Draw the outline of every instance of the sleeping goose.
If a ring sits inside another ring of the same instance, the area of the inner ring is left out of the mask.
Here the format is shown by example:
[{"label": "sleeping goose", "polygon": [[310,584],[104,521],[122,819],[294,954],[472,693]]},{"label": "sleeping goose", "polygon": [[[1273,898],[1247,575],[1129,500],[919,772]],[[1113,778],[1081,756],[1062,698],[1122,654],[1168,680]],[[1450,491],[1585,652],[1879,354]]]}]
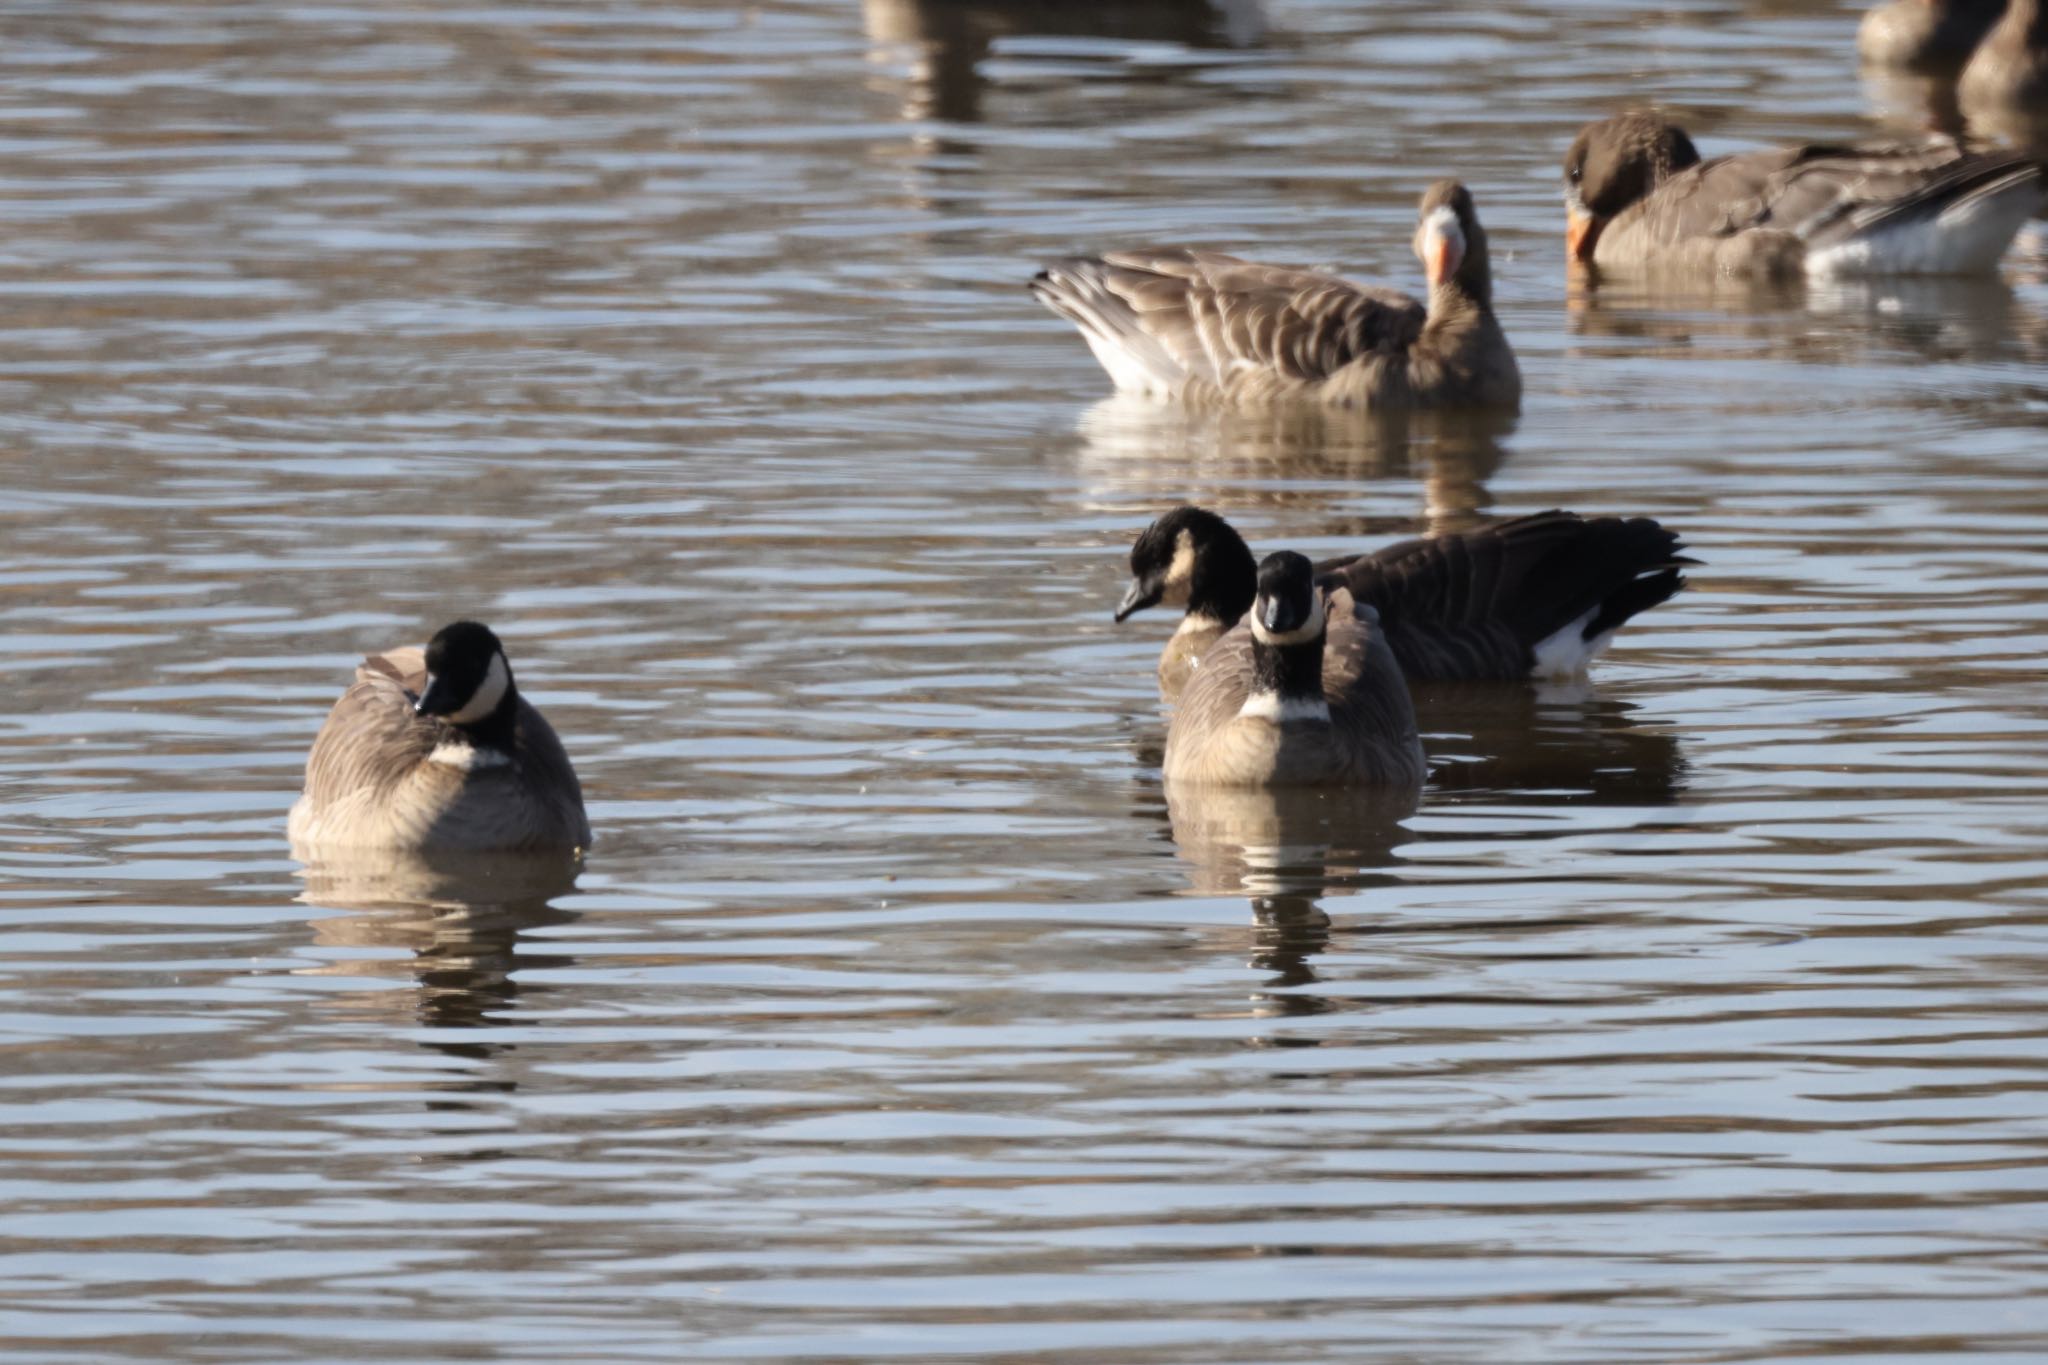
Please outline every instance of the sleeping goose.
[{"label": "sleeping goose", "polygon": [[[1491,681],[1578,676],[1603,651],[1624,622],[1672,597],[1685,583],[1678,567],[1689,563],[1678,536],[1649,518],[1591,517],[1553,509],[1458,534],[1404,541],[1370,553],[1325,561],[1315,566],[1320,582],[1345,586],[1355,601],[1373,607],[1393,656],[1410,682]],[[1159,660],[1160,689],[1171,700],[1213,642],[1241,619],[1257,592],[1257,565],[1246,543],[1221,516],[1185,505],[1168,512],[1140,534],[1130,554],[1132,584],[1115,613],[1117,622],[1154,605],[1182,606],[1185,614]]]},{"label": "sleeping goose", "polygon": [[1118,389],[1204,404],[1256,406],[1276,401],[1303,400],[1338,407],[1390,410],[1463,406],[1514,407],[1520,400],[1520,371],[1492,309],[1487,243],[1467,189],[1454,180],[1441,180],[1423,195],[1413,249],[1424,265],[1430,291],[1426,305],[1397,292],[1306,269],[1268,265],[1186,246],[1131,250],[1051,262],[1031,283],[1033,292],[1048,308],[1075,323]]},{"label": "sleeping goose", "polygon": [[2039,0],[2012,0],[2001,19],[1971,57],[1961,73],[1957,93],[1962,110],[1976,127],[2031,147],[2037,153],[2048,144],[2048,16]]},{"label": "sleeping goose", "polygon": [[591,840],[578,780],[563,747],[542,715],[521,697],[500,642],[490,628],[461,620],[438,631],[424,651],[411,646],[368,657],[327,718],[308,759],[304,793],[291,812],[288,830],[295,845],[311,849],[346,847],[394,850],[539,850],[586,848]]},{"label": "sleeping goose", "polygon": [[1993,270],[2022,223],[2044,202],[2043,167],[2016,152],[1966,150],[1949,138],[1856,146],[1808,145],[1702,159],[1683,130],[1654,112],[1635,111],[1589,125],[1578,134],[1565,159],[1569,255],[1577,262],[1611,270],[1683,269],[1750,277],[1973,273]]},{"label": "sleeping goose", "polygon": [[1246,620],[1220,638],[1191,678],[1170,723],[1163,764],[1166,783],[1201,787],[1362,786],[1419,788],[1425,776],[1424,760],[1408,688],[1369,608],[1355,603],[1345,587],[1319,588],[1309,559],[1284,550],[1267,557],[1258,567],[1256,595]]}]

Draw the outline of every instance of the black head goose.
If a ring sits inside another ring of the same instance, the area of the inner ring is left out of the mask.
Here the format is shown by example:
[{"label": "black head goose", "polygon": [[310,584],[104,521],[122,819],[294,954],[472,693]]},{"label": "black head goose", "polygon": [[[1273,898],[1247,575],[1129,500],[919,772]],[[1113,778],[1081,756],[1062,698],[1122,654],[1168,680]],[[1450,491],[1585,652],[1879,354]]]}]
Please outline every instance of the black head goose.
[{"label": "black head goose", "polygon": [[[1376,610],[1385,640],[1409,682],[1496,681],[1579,677],[1631,617],[1669,599],[1685,584],[1679,567],[1690,562],[1677,535],[1648,518],[1589,517],[1554,509],[1451,535],[1409,540],[1361,555],[1329,560],[1314,566],[1320,583],[1344,586],[1354,601]],[[1160,688],[1170,698],[1178,693],[1207,650],[1248,611],[1257,590],[1257,566],[1247,544],[1222,518],[1199,507],[1177,507],[1140,534],[1130,554],[1132,583],[1116,612],[1118,622],[1154,604],[1184,607],[1182,622],[1159,660]]]},{"label": "black head goose", "polygon": [[577,777],[558,738],[541,714],[521,697],[501,644],[490,628],[462,620],[439,630],[424,651],[411,646],[368,657],[331,711],[309,755],[303,795],[292,810],[288,830],[295,845],[308,849],[367,848],[394,850],[534,850],[587,848],[591,837]]},{"label": "black head goose", "polygon": [[1997,21],[2004,7],[2003,0],[1889,0],[1868,10],[1859,26],[1857,42],[1859,56],[1866,65],[1933,71],[1945,69],[1952,75]]},{"label": "black head goose", "polygon": [[1966,150],[1949,138],[1853,146],[1809,145],[1702,159],[1683,130],[1654,112],[1636,111],[1591,124],[1579,133],[1565,158],[1569,254],[1577,262],[1615,270],[1683,269],[1751,277],[1974,273],[1992,270],[2022,224],[2044,202],[2042,167],[2016,152]]},{"label": "black head goose", "polygon": [[1413,246],[1430,284],[1426,305],[1398,292],[1304,269],[1262,264],[1188,246],[1141,249],[1053,261],[1032,281],[1033,292],[1048,308],[1075,323],[1118,389],[1202,403],[1244,406],[1298,400],[1352,408],[1393,410],[1451,407],[1514,407],[1520,400],[1520,376],[1513,354],[1493,312],[1487,242],[1468,191],[1455,180],[1441,180],[1423,195]]},{"label": "black head goose", "polygon": [[1228,787],[1344,786],[1420,787],[1426,771],[1408,688],[1369,608],[1355,604],[1345,588],[1320,589],[1309,559],[1283,550],[1259,565],[1256,596],[1246,620],[1219,639],[1189,680],[1169,725],[1163,768],[1167,784]]},{"label": "black head goose", "polygon": [[1965,65],[1958,84],[1958,97],[1963,112],[1979,128],[2030,146],[2037,153],[2048,147],[2048,16],[2039,0],[2012,0],[2001,19]]}]

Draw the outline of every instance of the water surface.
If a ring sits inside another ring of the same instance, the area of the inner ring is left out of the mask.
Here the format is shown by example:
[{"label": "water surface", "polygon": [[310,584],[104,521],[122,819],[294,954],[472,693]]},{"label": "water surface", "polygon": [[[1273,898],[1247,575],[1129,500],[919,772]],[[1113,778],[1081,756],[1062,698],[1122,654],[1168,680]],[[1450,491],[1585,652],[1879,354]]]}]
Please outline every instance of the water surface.
[{"label": "water surface", "polygon": [[[1554,167],[1582,120],[1638,98],[1681,106],[1707,151],[1874,127],[1849,50],[1856,12],[1817,4],[1448,8],[1269,0],[1264,10],[781,0],[755,5],[12,5],[0,74],[0,669],[0,1332],[13,1359],[1065,1359],[1101,1362],[2039,1359],[2048,1348],[2048,1061],[2047,480],[2048,248],[2024,236],[2002,281],[1766,298],[1569,289]],[[1191,496],[1224,509],[1255,543],[1325,554],[1551,506],[1661,517],[1706,560],[1690,593],[1631,628],[1589,688],[1423,698],[1436,778],[1419,803],[1165,799],[1151,664],[1168,621],[1110,626],[1129,538],[1162,507]],[[1510,429],[1181,414],[1113,400],[1085,347],[1020,288],[1039,256],[1113,243],[1190,239],[1414,286],[1413,200],[1447,171],[1476,191],[1529,398]],[[305,750],[356,657],[466,613],[491,620],[579,762],[600,841],[577,879],[408,864],[306,872],[282,839]]]}]

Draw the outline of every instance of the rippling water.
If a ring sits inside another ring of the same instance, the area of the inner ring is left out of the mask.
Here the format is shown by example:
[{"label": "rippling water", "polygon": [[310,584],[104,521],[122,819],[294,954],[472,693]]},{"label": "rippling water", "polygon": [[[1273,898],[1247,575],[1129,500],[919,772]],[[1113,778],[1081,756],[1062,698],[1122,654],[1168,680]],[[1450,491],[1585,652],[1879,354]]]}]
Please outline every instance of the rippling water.
[{"label": "rippling water", "polygon": [[[1678,104],[1710,150],[1873,126],[1849,49],[1856,11],[1824,5],[1538,6],[1049,4],[131,5],[12,4],[0,64],[0,667],[0,1347],[16,1359],[983,1358],[1119,1362],[2039,1359],[2048,1349],[2048,706],[2040,682],[2048,629],[2048,248],[2023,235],[2004,282],[1771,298],[1568,292],[1554,166],[1580,121],[1637,98]],[[1632,628],[1589,689],[1424,697],[1436,777],[1419,804],[1164,799],[1151,667],[1166,621],[1109,625],[1130,536],[1185,496],[1224,507],[1255,542],[1327,553],[1554,505],[1659,516],[1705,559],[1691,592]],[[1452,170],[1475,186],[1530,397],[1511,430],[1186,416],[1114,401],[1080,341],[1020,289],[1037,256],[1116,242],[1189,238],[1415,285],[1407,244],[1421,185]],[[355,657],[462,614],[491,619],[580,764],[600,842],[571,888],[561,869],[299,869],[282,838],[305,749]]]}]

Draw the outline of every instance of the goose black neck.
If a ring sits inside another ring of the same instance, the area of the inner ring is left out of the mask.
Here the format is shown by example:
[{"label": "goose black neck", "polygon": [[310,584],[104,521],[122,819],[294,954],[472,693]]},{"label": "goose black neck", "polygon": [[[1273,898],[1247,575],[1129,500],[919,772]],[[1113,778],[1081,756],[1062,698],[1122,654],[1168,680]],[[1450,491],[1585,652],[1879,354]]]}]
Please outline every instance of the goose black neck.
[{"label": "goose black neck", "polygon": [[510,753],[514,746],[519,696],[516,686],[509,683],[496,709],[478,721],[454,726],[475,746]]},{"label": "goose black neck", "polygon": [[1189,586],[1186,614],[1213,619],[1226,628],[1235,625],[1251,609],[1257,594],[1257,564],[1248,546],[1233,533],[1227,540],[1213,543],[1208,552],[1197,557]]},{"label": "goose black neck", "polygon": [[1268,644],[1253,637],[1253,692],[1276,694],[1283,699],[1321,699],[1323,695],[1322,681],[1325,634],[1319,633],[1314,639],[1294,644]]}]

